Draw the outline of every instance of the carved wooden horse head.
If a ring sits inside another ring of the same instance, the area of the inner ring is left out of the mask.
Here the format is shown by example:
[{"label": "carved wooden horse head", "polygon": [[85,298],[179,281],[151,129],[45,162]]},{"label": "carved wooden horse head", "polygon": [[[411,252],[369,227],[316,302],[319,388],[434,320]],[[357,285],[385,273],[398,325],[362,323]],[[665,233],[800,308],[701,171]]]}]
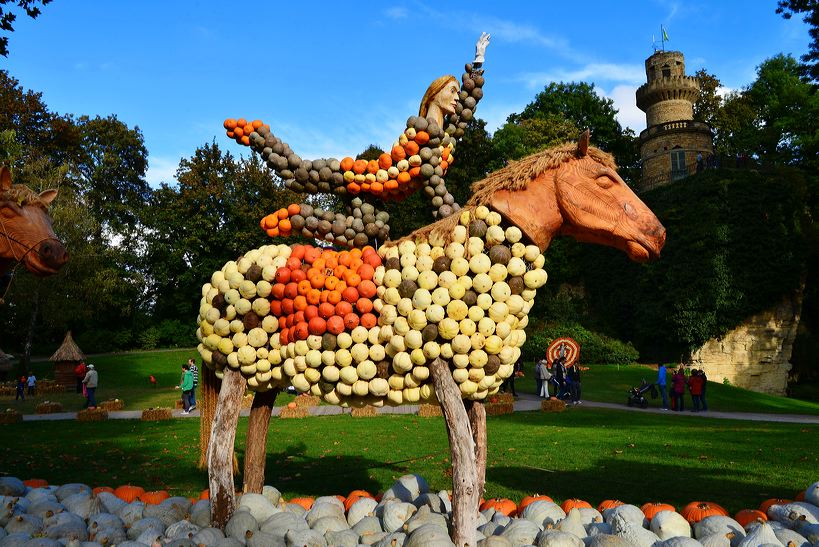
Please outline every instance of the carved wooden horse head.
[{"label": "carved wooden horse head", "polygon": [[68,256],[64,247],[54,234],[52,227],[52,221],[48,214],[48,207],[57,195],[57,190],[51,189],[38,194],[21,185],[12,185],[11,174],[8,168],[4,166],[0,168],[0,274],[4,273],[16,262],[23,264],[29,272],[39,276],[53,275],[67,262]]}]

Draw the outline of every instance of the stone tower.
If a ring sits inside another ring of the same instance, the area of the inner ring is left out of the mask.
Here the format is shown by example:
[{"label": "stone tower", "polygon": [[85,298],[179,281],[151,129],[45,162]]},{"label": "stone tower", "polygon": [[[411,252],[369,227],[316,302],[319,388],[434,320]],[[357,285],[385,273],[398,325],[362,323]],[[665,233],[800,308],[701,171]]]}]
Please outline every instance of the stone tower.
[{"label": "stone tower", "polygon": [[636,91],[636,105],[646,113],[647,128],[640,133],[642,173],[639,190],[645,190],[684,178],[705,166],[708,158],[713,154],[712,130],[706,123],[693,121],[693,104],[698,96],[699,86],[697,78],[685,75],[684,54],[676,51],[657,51],[645,61],[647,82]]}]

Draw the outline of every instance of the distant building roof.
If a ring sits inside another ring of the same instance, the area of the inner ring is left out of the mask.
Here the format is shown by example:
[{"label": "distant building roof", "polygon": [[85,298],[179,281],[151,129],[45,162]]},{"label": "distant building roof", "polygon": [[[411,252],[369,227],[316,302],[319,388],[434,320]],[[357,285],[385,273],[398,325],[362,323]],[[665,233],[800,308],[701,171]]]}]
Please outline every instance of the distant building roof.
[{"label": "distant building roof", "polygon": [[66,335],[64,341],[54,354],[48,360],[55,362],[75,361],[77,362],[84,361],[86,357],[74,341],[70,330]]}]

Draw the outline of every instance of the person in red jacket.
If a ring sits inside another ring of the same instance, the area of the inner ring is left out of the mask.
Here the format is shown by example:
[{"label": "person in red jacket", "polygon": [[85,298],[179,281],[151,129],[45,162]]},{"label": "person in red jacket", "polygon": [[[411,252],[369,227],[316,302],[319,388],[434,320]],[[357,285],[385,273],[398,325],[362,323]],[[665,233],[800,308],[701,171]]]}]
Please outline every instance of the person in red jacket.
[{"label": "person in red jacket", "polygon": [[673,409],[676,411],[684,411],[684,396],[687,380],[685,376],[684,369],[682,365],[676,371],[672,376],[672,387]]},{"label": "person in red jacket", "polygon": [[693,407],[692,412],[699,412],[701,407],[701,400],[703,388],[705,382],[703,377],[700,375],[699,371],[694,369],[688,383],[688,387],[691,395]]},{"label": "person in red jacket", "polygon": [[76,393],[83,393],[83,380],[85,377],[87,370],[86,364],[84,362],[80,362],[74,369],[74,372],[76,380]]}]

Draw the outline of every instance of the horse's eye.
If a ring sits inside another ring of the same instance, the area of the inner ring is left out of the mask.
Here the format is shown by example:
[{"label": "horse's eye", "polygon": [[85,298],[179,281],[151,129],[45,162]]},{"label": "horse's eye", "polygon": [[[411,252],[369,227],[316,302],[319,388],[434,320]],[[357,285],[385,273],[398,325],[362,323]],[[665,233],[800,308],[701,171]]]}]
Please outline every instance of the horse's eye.
[{"label": "horse's eye", "polygon": [[598,186],[604,189],[607,189],[614,185],[614,181],[606,175],[604,175],[597,178],[596,182]]}]

